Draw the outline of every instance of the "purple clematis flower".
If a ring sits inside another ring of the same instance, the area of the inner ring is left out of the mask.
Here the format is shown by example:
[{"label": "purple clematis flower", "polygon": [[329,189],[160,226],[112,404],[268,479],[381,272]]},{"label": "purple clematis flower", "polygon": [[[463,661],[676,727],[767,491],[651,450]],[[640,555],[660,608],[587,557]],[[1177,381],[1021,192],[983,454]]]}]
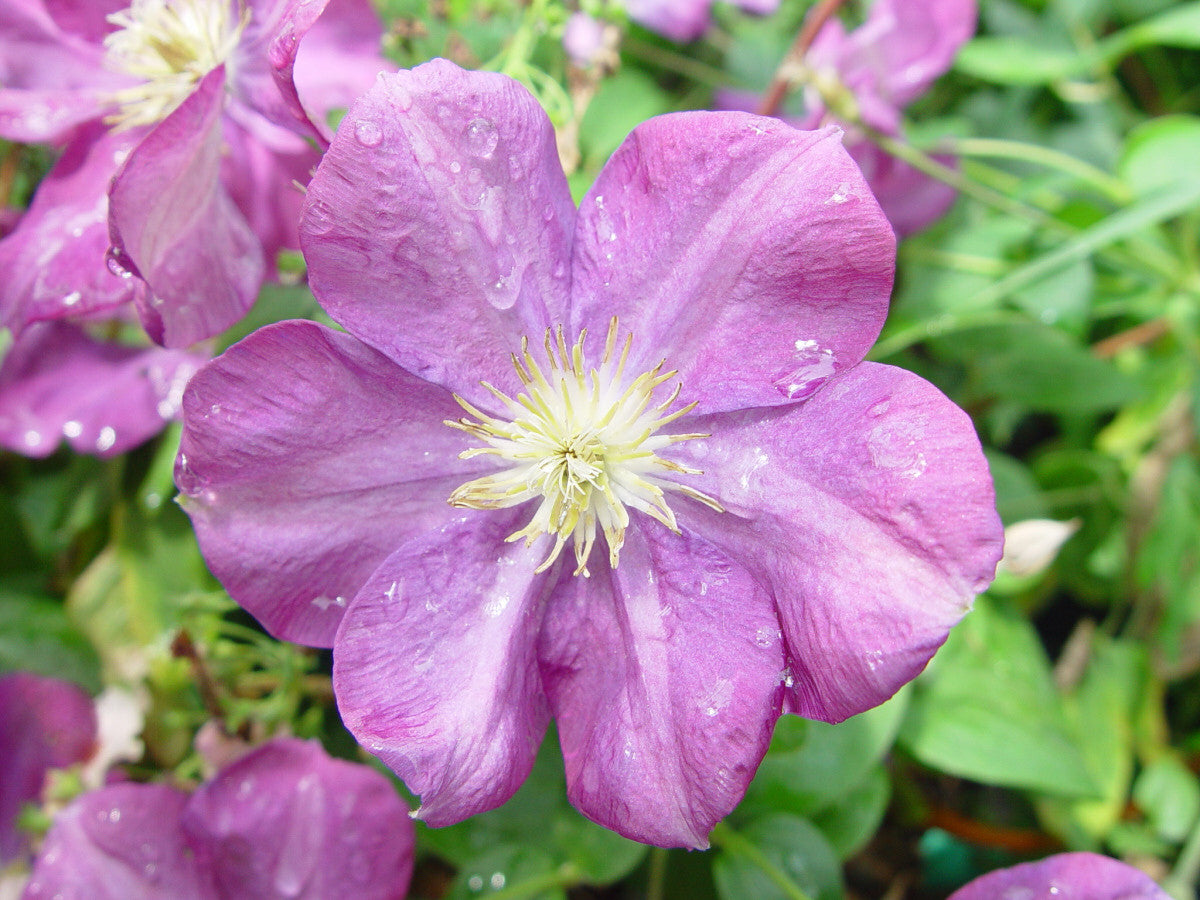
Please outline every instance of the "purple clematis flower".
[{"label": "purple clematis flower", "polygon": [[[324,115],[365,89],[383,64],[377,52],[381,30],[367,0],[131,0],[92,0],[73,4],[50,0],[3,0],[0,4],[0,135],[11,140],[65,143],[65,149],[17,230],[0,244],[0,264],[11,274],[0,291],[0,323],[18,332],[31,322],[107,309],[132,300],[149,335],[166,346],[182,347],[219,332],[240,318],[253,301],[280,248],[298,246],[294,223],[302,200],[292,181],[304,182],[319,156],[309,141],[325,139]],[[323,84],[314,72],[333,73]]]},{"label": "purple clematis flower", "polygon": [[834,722],[878,704],[919,672],[993,574],[1002,541],[989,475],[969,419],[932,386],[900,369],[861,362],[883,323],[893,276],[894,236],[834,129],[808,133],[751,114],[699,112],[660,117],[639,125],[609,162],[577,211],[571,200],[547,116],[523,87],[500,75],[465,72],[441,60],[382,79],[349,111],[311,184],[301,230],[314,294],[347,334],[309,322],[285,322],[256,332],[195,375],[184,396],[184,431],[176,476],[208,563],[233,596],[280,638],[334,648],[334,688],[346,725],[422,797],[421,819],[440,826],[501,804],[526,778],[550,717],[557,719],[572,802],[591,819],[642,842],[699,847],[744,793],[783,710]]},{"label": "purple clematis flower", "polygon": [[[805,57],[805,115],[791,123],[806,130],[834,121],[847,129],[845,144],[862,171],[889,220],[901,237],[920,231],[944,215],[955,199],[955,190],[881,150],[857,132],[853,123],[845,121],[845,110],[829,109],[825,98],[834,97],[869,126],[890,135],[900,134],[902,110],[926,92],[933,82],[949,69],[958,50],[974,33],[977,15],[976,0],[875,0],[863,24],[848,34],[836,17],[823,25]],[[754,104],[733,93],[722,93],[720,101],[725,108],[749,108]],[[953,160],[941,157],[942,162],[952,165]]]},{"label": "purple clematis flower", "polygon": [[386,778],[366,766],[330,758],[316,742],[277,738],[223,769],[191,795],[166,785],[121,783],[84,794],[58,816],[44,843],[23,896],[24,900],[53,897],[134,900],[169,897],[173,900],[317,900],[337,896],[382,900],[404,898],[412,869],[414,833],[404,805]]},{"label": "purple clematis flower", "polygon": [[949,900],[1081,900],[1169,900],[1169,895],[1147,875],[1139,870],[1111,858],[1087,852],[1066,853],[992,872],[978,878],[954,893]]},{"label": "purple clematis flower", "polygon": [[47,771],[83,762],[92,754],[97,734],[97,722],[91,698],[80,688],[67,682],[26,673],[14,673],[0,676],[0,755],[4,768],[0,783],[0,868],[29,851],[25,838],[14,826],[23,804],[39,800]]},{"label": "purple clematis flower", "polygon": [[[701,37],[710,25],[713,0],[623,0],[623,4],[631,19],[641,25],[678,43],[686,43],[694,41]],[[737,7],[752,14],[767,15],[774,12],[779,6],[779,0],[731,0]]]},{"label": "purple clematis flower", "polygon": [[155,347],[141,348],[96,340],[80,325],[63,321],[32,324],[17,337],[0,364],[0,445],[27,456],[44,457],[52,453],[63,438],[75,451],[106,457],[123,453],[158,433],[165,424],[178,416],[185,383],[207,358],[198,354]]}]

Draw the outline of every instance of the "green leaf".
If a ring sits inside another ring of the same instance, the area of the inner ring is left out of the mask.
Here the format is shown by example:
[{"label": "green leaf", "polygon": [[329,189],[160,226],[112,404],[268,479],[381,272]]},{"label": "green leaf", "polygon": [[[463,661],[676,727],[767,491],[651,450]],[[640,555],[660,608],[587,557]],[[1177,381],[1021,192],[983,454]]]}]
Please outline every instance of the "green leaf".
[{"label": "green leaf", "polygon": [[113,540],[89,565],[72,586],[67,599],[68,611],[100,652],[108,679],[120,680],[127,671],[129,658],[142,654],[147,648],[163,644],[163,639],[178,627],[180,609],[189,598],[211,585],[189,521],[176,504],[166,504],[159,510],[144,511],[137,502],[120,505],[114,515]]},{"label": "green leaf", "polygon": [[1133,789],[1133,799],[1150,821],[1159,836],[1171,842],[1181,842],[1189,833],[1200,816],[1200,786],[1195,775],[1174,755],[1166,755],[1149,764],[1138,776]]},{"label": "green leaf", "polygon": [[1099,792],[1072,734],[1042,646],[1031,624],[1012,609],[985,596],[977,599],[974,610],[957,626],[917,686],[910,713],[901,730],[900,741],[923,764],[945,772],[989,784],[1009,786],[1069,796],[1094,797]]},{"label": "green leaf", "polygon": [[1090,61],[1071,48],[1046,47],[1012,36],[986,36],[973,39],[960,49],[954,66],[957,71],[993,83],[1005,85],[1040,85],[1077,77],[1088,72]]},{"label": "green leaf", "polygon": [[737,811],[737,819],[754,818],[774,811],[808,815],[840,802],[866,779],[893,744],[908,703],[908,692],[904,690],[882,705],[836,725],[785,716],[778,721],[770,748]]},{"label": "green leaf", "polygon": [[840,864],[830,844],[816,827],[801,817],[785,814],[776,814],[758,820],[736,833],[724,825],[719,825],[713,836],[722,850],[713,863],[714,877],[718,894],[724,900],[798,900],[801,896],[814,900],[839,900],[842,895]]},{"label": "green leaf", "polygon": [[449,892],[449,900],[469,900],[473,898],[486,898],[501,891],[512,892],[524,886],[527,891],[520,894],[526,900],[566,900],[566,895],[559,882],[553,861],[550,857],[535,846],[504,845],[483,853],[461,868]]},{"label": "green leaf", "polygon": [[877,832],[885,814],[891,794],[891,784],[887,771],[882,767],[876,767],[869,772],[865,780],[852,790],[840,797],[836,803],[826,807],[812,816],[813,823],[819,828],[841,860],[846,860],[864,847]]},{"label": "green leaf", "polygon": [[1064,707],[1089,773],[1102,792],[1096,800],[1049,801],[1041,806],[1043,817],[1053,824],[1070,846],[1096,848],[1121,818],[1126,807],[1134,762],[1134,720],[1148,675],[1148,666],[1143,648],[1135,643],[1114,640],[1103,635],[1094,635],[1089,649],[1090,657],[1079,684],[1064,695]]},{"label": "green leaf", "polygon": [[1200,118],[1189,115],[1170,115],[1153,119],[1132,130],[1126,139],[1118,166],[1118,175],[1136,195],[1145,196],[1179,182],[1195,179],[1196,160],[1200,160]]},{"label": "green leaf", "polygon": [[84,634],[70,622],[62,603],[9,591],[0,585],[0,674],[15,671],[25,671],[73,682],[95,694],[101,688],[99,659]]},{"label": "green leaf", "polygon": [[1107,361],[1098,358],[1060,331],[1039,325],[1000,325],[961,332],[954,340],[939,339],[937,346],[946,356],[962,359],[973,372],[975,392],[1039,411],[1067,413],[1087,413],[1111,409],[1137,396],[1139,385]]},{"label": "green leaf", "polygon": [[667,97],[650,77],[634,68],[625,67],[613,77],[603,81],[580,123],[579,143],[587,165],[592,168],[599,167],[621,143],[635,125],[668,109]]}]

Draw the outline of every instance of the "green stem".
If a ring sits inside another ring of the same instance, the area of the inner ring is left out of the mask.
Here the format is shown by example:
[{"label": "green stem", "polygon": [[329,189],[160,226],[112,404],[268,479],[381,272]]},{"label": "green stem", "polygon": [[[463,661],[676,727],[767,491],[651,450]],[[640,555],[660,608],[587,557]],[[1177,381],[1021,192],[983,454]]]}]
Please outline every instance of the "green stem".
[{"label": "green stem", "polygon": [[1014,324],[1028,324],[1031,320],[1029,316],[1022,313],[1002,310],[989,310],[962,314],[945,314],[923,322],[902,328],[878,341],[867,356],[873,360],[884,359],[923,341],[944,336],[956,332],[991,325]]},{"label": "green stem", "polygon": [[952,155],[1016,160],[1027,162],[1067,174],[1094,187],[1115,203],[1124,205],[1133,199],[1131,192],[1123,182],[1097,167],[1068,154],[1043,146],[1016,141],[982,138],[947,139],[938,143],[938,148]]},{"label": "green stem", "polygon": [[667,48],[633,38],[626,35],[622,41],[622,48],[634,57],[669,72],[685,76],[691,80],[712,87],[719,87],[729,84],[729,75],[721,70]]},{"label": "green stem", "polygon": [[549,890],[570,888],[582,880],[582,873],[572,863],[565,863],[556,869],[538,876],[535,876],[508,886],[500,890],[485,894],[486,900],[527,900]]},{"label": "green stem", "polygon": [[1195,886],[1200,875],[1200,819],[1195,824],[1184,845],[1168,878],[1162,885],[1175,896],[1192,896]]},{"label": "green stem", "polygon": [[[857,123],[869,140],[891,155],[907,163],[918,170],[952,187],[959,192],[1004,213],[1026,219],[1046,229],[1068,237],[1075,237],[1080,233],[1078,229],[1038,208],[1009,197],[966,176],[957,170],[945,165],[912,145],[861,123]],[[1154,245],[1130,235],[1127,239],[1137,247],[1137,253],[1128,253],[1112,247],[1101,248],[1125,265],[1133,265],[1156,276],[1174,280],[1178,274],[1174,259]]]},{"label": "green stem", "polygon": [[812,900],[809,896],[791,877],[764,854],[756,845],[734,830],[726,822],[720,822],[712,831],[710,837],[712,842],[733,854],[741,856],[755,865],[791,900]]},{"label": "green stem", "polygon": [[658,847],[652,847],[650,853],[646,900],[664,900],[665,878],[668,859],[668,850]]}]

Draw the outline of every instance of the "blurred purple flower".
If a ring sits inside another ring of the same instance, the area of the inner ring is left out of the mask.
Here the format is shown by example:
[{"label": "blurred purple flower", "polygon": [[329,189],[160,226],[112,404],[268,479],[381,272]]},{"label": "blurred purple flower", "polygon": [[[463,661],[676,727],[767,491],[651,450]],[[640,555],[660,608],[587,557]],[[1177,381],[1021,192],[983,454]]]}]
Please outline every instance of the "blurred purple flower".
[{"label": "blurred purple flower", "polygon": [[699,847],[745,792],[782,710],[835,722],[880,703],[918,673],[993,574],[1002,541],[988,472],[969,419],[928,383],[901,369],[861,362],[884,321],[893,275],[893,233],[833,130],[809,133],[744,113],[686,113],[652,119],[635,128],[576,211],[556,154],[553,128],[537,102],[514,81],[437,61],[383,79],[350,109],[310,186],[301,232],[314,293],[347,334],[309,322],[286,322],[257,332],[197,374],[184,395],[185,426],[176,476],[208,563],[233,596],[280,638],[334,648],[334,688],[347,726],[422,796],[421,819],[442,826],[503,803],[526,778],[551,715],[557,720],[572,802],[593,820],[641,841]]},{"label": "blurred purple flower", "polygon": [[191,795],[166,785],[121,783],[86,793],[58,815],[42,847],[23,899],[51,898],[109,900],[169,897],[173,900],[318,900],[342,896],[374,900],[404,897],[412,869],[414,833],[405,806],[385,777],[366,766],[330,758],[316,742],[277,738],[229,765]]},{"label": "blurred purple flower", "polygon": [[1001,897],[1016,900],[1170,900],[1170,896],[1146,874],[1137,869],[1108,857],[1086,852],[1066,853],[992,872],[978,878],[954,893],[948,900],[996,900]]},{"label": "blurred purple flower", "polygon": [[[678,43],[685,43],[694,41],[701,37],[710,25],[713,0],[623,0],[623,4],[631,19],[641,25]],[[730,0],[737,6],[747,12],[760,15],[770,14],[778,8],[780,0]]]},{"label": "blurred purple flower", "polygon": [[0,363],[0,446],[31,457],[49,456],[64,438],[74,451],[106,457],[123,453],[158,433],[165,424],[178,416],[184,385],[207,357],[179,350],[127,346],[93,339],[81,325],[67,322],[34,323],[19,334]]},{"label": "blurred purple flower", "polygon": [[[901,237],[920,231],[944,215],[955,199],[955,190],[882,151],[834,109],[829,109],[822,94],[835,96],[868,126],[897,137],[901,127],[901,110],[926,92],[934,80],[950,68],[958,48],[974,34],[977,14],[976,0],[876,0],[862,25],[848,34],[835,17],[823,25],[804,59],[806,87],[804,93],[806,114],[790,123],[804,130],[835,122],[848,131],[843,142],[863,172],[890,222]],[[724,108],[752,108],[754,101],[734,92],[722,92],[719,101]],[[945,164],[953,164],[953,159],[941,158]]]},{"label": "blurred purple flower", "polygon": [[22,805],[39,800],[47,771],[83,762],[92,753],[96,739],[97,723],[92,701],[84,691],[71,683],[26,673],[0,675],[0,758],[3,762],[3,773],[0,777],[0,868],[28,851],[27,839],[14,827]]},{"label": "blurred purple flower", "polygon": [[[134,0],[131,7],[118,0],[74,4],[43,0],[3,0],[0,11],[0,137],[65,144],[65,149],[17,230],[0,244],[0,264],[9,275],[0,291],[0,323],[18,332],[31,322],[106,309],[133,299],[146,330],[159,343],[178,348],[215,334],[237,321],[251,304],[280,247],[296,247],[295,224],[302,198],[290,182],[304,182],[319,156],[306,139],[325,139],[324,115],[365,89],[382,66],[378,51],[381,28],[366,0]],[[105,253],[111,241],[115,251],[106,268]]]}]

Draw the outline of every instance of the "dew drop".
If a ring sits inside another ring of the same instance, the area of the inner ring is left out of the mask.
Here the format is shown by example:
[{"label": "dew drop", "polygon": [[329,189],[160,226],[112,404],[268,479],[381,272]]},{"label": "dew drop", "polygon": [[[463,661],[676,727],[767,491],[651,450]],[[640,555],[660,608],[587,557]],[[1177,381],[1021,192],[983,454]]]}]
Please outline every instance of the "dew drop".
[{"label": "dew drop", "polygon": [[468,880],[468,886],[470,890],[478,892],[482,890],[484,882],[482,876],[478,875],[473,875]]},{"label": "dew drop", "polygon": [[105,260],[107,268],[113,275],[123,278],[130,278],[132,274],[123,261],[124,257],[123,251],[116,247],[109,247],[105,254]]},{"label": "dew drop", "polygon": [[489,159],[493,154],[499,141],[499,136],[495,126],[491,121],[485,118],[475,118],[468,125],[466,131],[467,149],[473,156],[484,159]]},{"label": "dew drop", "polygon": [[887,412],[890,406],[890,398],[885,398],[875,403],[866,410],[867,415],[872,418],[877,418]]},{"label": "dew drop", "polygon": [[68,307],[72,307],[79,303],[82,298],[80,291],[74,291],[64,296],[63,301],[62,300],[64,306]]},{"label": "dew drop", "polygon": [[505,886],[506,880],[506,876],[501,872],[496,872],[490,878],[489,883],[493,890],[499,891]]},{"label": "dew drop", "polygon": [[378,147],[381,143],[383,138],[383,133],[381,128],[378,123],[368,120],[360,120],[356,125],[354,131],[356,139],[360,145],[370,148]]}]

